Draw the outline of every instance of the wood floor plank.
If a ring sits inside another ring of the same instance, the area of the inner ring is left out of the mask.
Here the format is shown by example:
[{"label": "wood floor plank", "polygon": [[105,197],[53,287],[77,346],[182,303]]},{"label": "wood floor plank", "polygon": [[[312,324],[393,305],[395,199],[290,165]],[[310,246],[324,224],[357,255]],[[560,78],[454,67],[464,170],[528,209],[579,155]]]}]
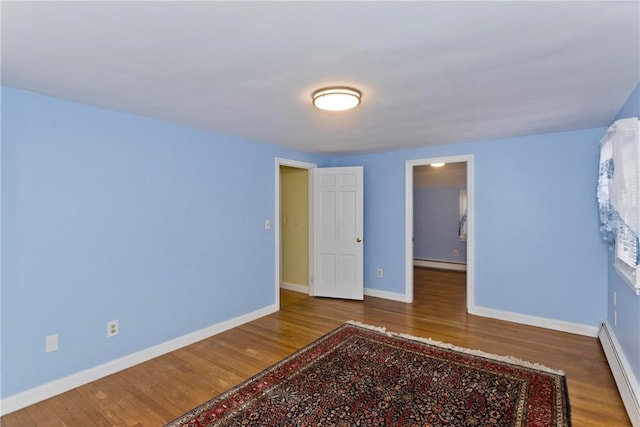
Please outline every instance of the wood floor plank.
[{"label": "wood floor plank", "polygon": [[38,425],[31,417],[28,411],[18,411],[8,415],[2,419],[2,422],[0,422],[0,425],[17,425],[25,427],[29,427]]},{"label": "wood floor plank", "polygon": [[51,426],[124,426],[137,427],[162,425],[266,368],[349,320],[385,327],[391,331],[420,336],[497,354],[508,355],[566,371],[573,425],[581,427],[631,427],[598,339],[470,315],[466,313],[465,273],[417,268],[414,273],[415,302],[411,304],[369,297],[362,302],[309,297],[304,294],[281,290],[281,311],[225,332],[2,417],[0,423],[4,427]]},{"label": "wood floor plank", "polygon": [[[33,422],[32,426],[33,425],[37,426],[40,425],[45,425],[45,423],[49,422],[49,418],[47,414],[42,411],[41,405],[31,405],[24,410],[30,417]],[[26,427],[31,424],[25,424]],[[23,412],[19,411],[15,413]]]}]

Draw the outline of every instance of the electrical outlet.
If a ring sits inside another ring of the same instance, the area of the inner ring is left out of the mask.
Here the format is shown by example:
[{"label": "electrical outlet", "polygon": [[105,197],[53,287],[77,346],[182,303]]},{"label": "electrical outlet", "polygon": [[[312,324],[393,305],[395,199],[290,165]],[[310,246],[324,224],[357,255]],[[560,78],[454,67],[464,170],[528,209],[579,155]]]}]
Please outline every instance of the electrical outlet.
[{"label": "electrical outlet", "polygon": [[376,270],[376,274],[378,278],[382,278],[383,276],[383,269],[379,268]]},{"label": "electrical outlet", "polygon": [[46,336],[45,341],[45,351],[46,353],[58,351],[58,334],[54,334],[56,335]]},{"label": "electrical outlet", "polygon": [[455,257],[459,257],[459,251],[457,250],[453,250],[453,256]]},{"label": "electrical outlet", "polygon": [[107,337],[111,337],[115,336],[119,334],[119,325],[118,320],[115,320],[107,322]]},{"label": "electrical outlet", "polygon": [[271,228],[271,221],[267,219],[264,222],[264,226],[265,230],[270,230]]}]

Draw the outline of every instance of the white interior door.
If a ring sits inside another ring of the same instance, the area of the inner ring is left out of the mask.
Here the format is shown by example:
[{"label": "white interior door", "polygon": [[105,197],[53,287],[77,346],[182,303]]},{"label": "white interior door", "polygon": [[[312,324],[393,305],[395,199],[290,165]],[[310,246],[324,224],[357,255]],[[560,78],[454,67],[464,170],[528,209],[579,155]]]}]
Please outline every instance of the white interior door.
[{"label": "white interior door", "polygon": [[313,290],[314,296],[363,300],[363,166],[355,167],[323,168],[313,169],[314,204],[313,203],[314,221]]}]

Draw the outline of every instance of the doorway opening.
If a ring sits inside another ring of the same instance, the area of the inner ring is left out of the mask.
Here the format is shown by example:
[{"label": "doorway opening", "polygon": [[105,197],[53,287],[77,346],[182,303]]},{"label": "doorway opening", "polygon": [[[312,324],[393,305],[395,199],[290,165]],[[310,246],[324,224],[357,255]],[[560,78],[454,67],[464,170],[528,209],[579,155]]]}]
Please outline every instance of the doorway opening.
[{"label": "doorway opening", "polygon": [[[463,269],[462,259],[466,260],[466,310],[474,306],[474,204],[473,155],[468,155],[408,160],[405,167],[406,176],[405,239],[406,243],[405,258],[405,299],[410,302],[414,302],[414,264],[422,265],[427,267]],[[414,216],[421,209],[426,208],[420,188],[424,186],[420,181],[419,171],[425,173],[431,164],[458,164],[458,167],[451,167],[448,174],[428,174],[431,178],[433,187],[442,187],[437,191],[423,191],[434,197],[457,199],[458,203],[450,208],[451,212],[446,213],[442,210],[437,214],[448,216],[443,220],[456,223],[449,225],[449,235],[439,235],[437,230],[434,235],[424,236],[425,229],[419,230],[415,227]],[[427,237],[432,240],[447,240],[445,244],[427,248],[424,241]],[[464,180],[460,180],[460,174],[464,174]],[[436,175],[440,181],[435,180]]]},{"label": "doorway opening", "polygon": [[280,158],[276,158],[275,167],[275,240],[276,244],[275,253],[275,291],[276,307],[280,310],[280,288],[287,289],[312,295],[311,287],[313,283],[311,279],[313,268],[313,248],[312,194],[312,183],[310,170],[316,167],[315,164]]},{"label": "doorway opening", "polygon": [[[313,296],[362,300],[364,296],[363,269],[363,166],[317,168],[315,164],[284,159],[276,158],[275,167],[275,255],[275,306],[280,309],[280,288],[286,288]],[[292,191],[284,187],[283,183],[289,180],[289,175],[305,177],[307,181],[301,185],[294,177],[297,187],[307,187],[306,195],[292,197],[298,205],[307,204],[306,211],[307,254],[302,253],[303,260],[300,259],[303,243],[297,243],[293,248],[287,248],[287,237],[283,231],[285,227],[298,228],[298,238],[303,225],[303,215],[299,215],[285,206],[287,197],[282,193]],[[293,264],[303,264],[307,258],[306,272],[297,272],[300,281],[306,280],[307,285],[284,281],[283,274],[288,274],[287,258],[289,249],[297,260]]]}]

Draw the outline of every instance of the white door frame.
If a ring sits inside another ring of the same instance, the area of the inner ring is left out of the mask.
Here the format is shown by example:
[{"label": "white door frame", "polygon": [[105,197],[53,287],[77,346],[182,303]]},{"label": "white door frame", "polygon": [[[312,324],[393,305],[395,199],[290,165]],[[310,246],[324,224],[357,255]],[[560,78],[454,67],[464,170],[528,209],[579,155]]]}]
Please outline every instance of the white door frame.
[{"label": "white door frame", "polygon": [[467,281],[466,285],[467,295],[467,312],[475,307],[474,279],[475,275],[475,236],[474,171],[474,156],[470,154],[462,155],[437,157],[409,160],[405,161],[405,186],[406,190],[405,199],[406,203],[405,208],[405,301],[412,304],[414,298],[413,269],[413,238],[414,234],[413,217],[414,167],[436,163],[443,163],[466,162],[467,168],[466,174],[468,207],[467,228]]},{"label": "white door frame", "polygon": [[[280,297],[279,297],[281,278],[281,221],[280,206],[281,202],[280,185],[280,166],[287,166],[296,168],[309,170],[317,167],[317,164],[276,157],[275,160],[275,214],[274,219],[275,231],[275,303],[277,310],[280,310]],[[313,174],[309,174],[308,180],[309,182],[309,206],[308,213],[309,247],[309,268],[308,272],[309,276],[308,281],[309,295],[313,295],[313,283],[312,281],[313,267]]]}]

